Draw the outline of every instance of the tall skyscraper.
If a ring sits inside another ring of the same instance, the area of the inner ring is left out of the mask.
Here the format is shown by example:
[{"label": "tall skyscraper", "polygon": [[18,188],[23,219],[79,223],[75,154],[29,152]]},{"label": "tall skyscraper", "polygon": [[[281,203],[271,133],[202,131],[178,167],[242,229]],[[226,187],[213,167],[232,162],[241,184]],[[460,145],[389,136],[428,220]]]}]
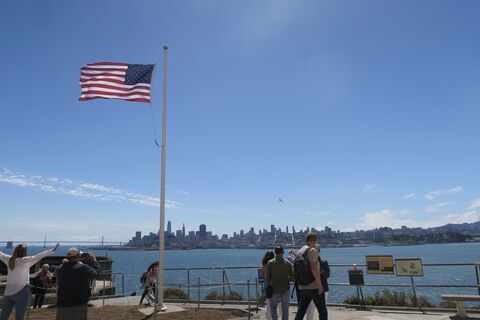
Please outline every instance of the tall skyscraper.
[{"label": "tall skyscraper", "polygon": [[183,222],[182,233],[184,238],[186,236],[185,231],[185,226]]},{"label": "tall skyscraper", "polygon": [[206,226],[205,224],[201,224],[199,228],[199,240],[202,241],[206,240],[207,235]]},{"label": "tall skyscraper", "polygon": [[275,227],[272,223],[270,232],[274,234],[276,231]]},{"label": "tall skyscraper", "polygon": [[286,232],[288,235],[289,231],[288,233],[289,230],[287,225],[286,228]]},{"label": "tall skyscraper", "polygon": [[171,226],[171,221],[168,221],[167,226],[167,234],[170,235],[171,235],[172,231]]}]

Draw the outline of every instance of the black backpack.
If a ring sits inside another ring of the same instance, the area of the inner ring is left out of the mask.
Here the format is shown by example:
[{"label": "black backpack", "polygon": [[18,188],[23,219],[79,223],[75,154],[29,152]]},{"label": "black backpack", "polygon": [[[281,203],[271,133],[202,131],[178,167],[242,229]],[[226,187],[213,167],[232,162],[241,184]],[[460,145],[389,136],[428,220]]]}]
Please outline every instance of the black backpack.
[{"label": "black backpack", "polygon": [[147,276],[147,272],[144,272],[141,277],[140,279],[140,283],[143,285],[146,281]]},{"label": "black backpack", "polygon": [[308,253],[311,248],[308,248],[302,255],[298,255],[295,259],[293,265],[295,280],[296,283],[300,285],[307,285],[315,281],[315,279],[312,273],[310,268],[310,264],[307,258]]},{"label": "black backpack", "polygon": [[320,259],[321,277],[328,279],[330,276],[330,268],[327,260],[324,260]]}]

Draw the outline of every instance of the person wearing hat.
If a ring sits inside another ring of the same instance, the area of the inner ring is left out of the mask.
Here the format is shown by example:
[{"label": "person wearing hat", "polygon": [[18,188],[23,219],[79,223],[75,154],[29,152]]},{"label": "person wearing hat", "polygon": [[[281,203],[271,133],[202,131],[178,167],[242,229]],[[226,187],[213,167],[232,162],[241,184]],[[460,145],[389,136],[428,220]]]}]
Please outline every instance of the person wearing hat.
[{"label": "person wearing hat", "polygon": [[90,252],[86,254],[85,264],[81,262],[83,253],[77,248],[71,248],[67,250],[67,259],[68,261],[57,267],[56,271],[57,291],[57,309],[56,320],[87,320],[87,304],[91,294],[90,281],[100,276],[100,266],[97,261],[95,256]]},{"label": "person wearing hat", "polygon": [[275,258],[271,260],[267,263],[267,281],[273,288],[273,294],[270,300],[270,309],[272,320],[278,320],[277,309],[277,305],[281,302],[282,316],[282,320],[288,320],[290,296],[289,292],[290,286],[290,281],[294,281],[294,275],[292,265],[289,261],[283,258],[284,250],[282,246],[277,246],[275,249]]}]

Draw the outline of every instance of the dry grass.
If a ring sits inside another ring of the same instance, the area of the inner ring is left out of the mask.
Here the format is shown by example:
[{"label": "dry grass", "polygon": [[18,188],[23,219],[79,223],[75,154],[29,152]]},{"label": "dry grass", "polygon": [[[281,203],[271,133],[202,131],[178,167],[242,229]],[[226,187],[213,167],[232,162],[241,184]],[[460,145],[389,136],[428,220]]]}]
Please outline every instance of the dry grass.
[{"label": "dry grass", "polygon": [[[88,313],[88,320],[116,320],[120,319],[131,320],[151,320],[149,319],[165,320],[223,320],[239,318],[248,316],[248,313],[244,311],[231,309],[189,309],[178,312],[166,313],[155,316],[146,316],[138,310],[143,307],[133,306],[104,306],[106,307],[89,308]],[[55,319],[56,310],[52,308],[53,309],[38,309],[30,310],[30,320],[51,320]],[[13,314],[10,319],[14,319]]]}]

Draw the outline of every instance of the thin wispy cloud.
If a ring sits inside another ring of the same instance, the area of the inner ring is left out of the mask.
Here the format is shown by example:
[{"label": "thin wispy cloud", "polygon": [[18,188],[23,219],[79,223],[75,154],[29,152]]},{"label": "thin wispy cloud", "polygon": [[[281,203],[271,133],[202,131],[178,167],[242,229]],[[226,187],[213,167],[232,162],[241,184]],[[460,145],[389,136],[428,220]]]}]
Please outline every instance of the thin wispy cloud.
[{"label": "thin wispy cloud", "polygon": [[442,209],[451,205],[452,205],[452,203],[444,202],[446,203],[441,203],[430,206],[425,209],[424,212],[429,213],[433,213],[438,211]]},{"label": "thin wispy cloud", "polygon": [[416,194],[414,193],[410,193],[405,195],[402,197],[405,199],[414,199],[416,198]]},{"label": "thin wispy cloud", "polygon": [[432,200],[441,195],[447,194],[451,194],[458,193],[463,191],[463,187],[461,186],[457,186],[450,189],[444,190],[436,190],[428,192],[425,196],[426,199],[428,200]]},{"label": "thin wispy cloud", "polygon": [[[34,175],[27,173],[19,173],[3,167],[0,173],[0,183],[3,183],[25,188],[56,194],[68,195],[74,197],[83,198],[101,201],[107,201],[131,203],[138,205],[159,207],[159,198],[136,193],[130,192],[109,186],[81,181],[75,181],[70,179],[51,176],[46,176]],[[168,208],[177,208],[185,206],[179,202],[166,200],[165,206]]]},{"label": "thin wispy cloud", "polygon": [[370,184],[365,184],[362,189],[363,192],[378,192],[379,190],[376,185],[376,183],[368,183]]},{"label": "thin wispy cloud", "polygon": [[350,231],[363,229],[366,230],[378,228],[382,227],[401,228],[401,226],[406,226],[411,228],[416,227],[428,228],[437,227],[452,223],[455,224],[478,222],[478,211],[472,210],[461,213],[452,213],[444,215],[428,220],[418,220],[405,217],[414,215],[411,212],[403,210],[393,210],[387,209],[374,212],[368,212],[364,214],[359,223],[353,225],[353,229],[347,227],[344,231]]},{"label": "thin wispy cloud", "polygon": [[469,206],[468,205],[468,210],[472,210],[479,209],[480,207],[480,198],[476,198],[478,199],[473,200]]}]

